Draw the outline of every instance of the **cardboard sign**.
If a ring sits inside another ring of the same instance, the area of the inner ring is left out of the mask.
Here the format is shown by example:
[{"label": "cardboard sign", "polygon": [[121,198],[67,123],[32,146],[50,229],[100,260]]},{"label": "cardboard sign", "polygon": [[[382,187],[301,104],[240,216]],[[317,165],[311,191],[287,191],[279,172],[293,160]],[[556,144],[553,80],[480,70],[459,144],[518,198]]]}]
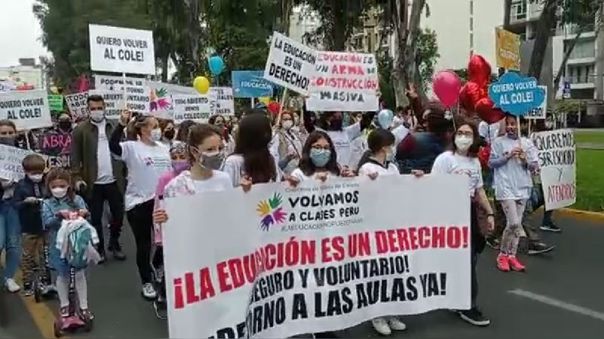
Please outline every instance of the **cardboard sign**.
[{"label": "cardboard sign", "polygon": [[379,99],[377,95],[379,84],[377,64],[375,56],[371,54],[336,52],[318,52],[315,77],[311,79],[311,96],[306,100],[307,108],[313,111],[379,111]]},{"label": "cardboard sign", "polygon": [[525,117],[525,118],[530,119],[546,119],[547,111],[547,86],[538,86],[544,91],[545,95],[545,99],[539,107],[530,111]]},{"label": "cardboard sign", "polygon": [[71,133],[61,133],[54,130],[50,130],[39,137],[39,151],[47,157],[47,167],[51,168],[56,167],[70,167],[70,156],[72,137]]},{"label": "cardboard sign", "polygon": [[155,60],[153,34],[151,31],[89,24],[89,29],[90,51],[90,66],[92,71],[101,71],[121,73],[144,74],[152,75],[155,74]]},{"label": "cardboard sign", "polygon": [[141,78],[134,78],[126,77],[124,82],[124,78],[115,76],[95,75],[95,89],[99,90],[112,91],[110,92],[118,91],[123,93],[126,95],[125,108],[133,112],[138,112],[144,114],[149,114],[150,90],[145,79]]},{"label": "cardboard sign", "polygon": [[208,96],[194,95],[175,94],[172,96],[174,104],[174,123],[179,124],[186,120],[192,120],[199,123],[207,123],[210,116],[210,101]]},{"label": "cardboard sign", "polygon": [[88,95],[99,95],[103,97],[105,104],[105,115],[106,119],[115,120],[120,118],[121,113],[125,106],[124,101],[124,96],[123,92],[117,91],[95,90],[90,90]]},{"label": "cardboard sign", "polygon": [[494,102],[496,107],[500,108],[505,112],[518,116],[525,116],[531,111],[540,107],[546,98],[543,90],[538,84],[536,79],[532,77],[523,77],[514,72],[507,72],[496,82],[492,83],[489,87],[489,96]]},{"label": "cardboard sign", "polygon": [[159,82],[155,82],[149,81],[147,83],[149,90],[149,114],[159,118],[166,119],[174,119],[174,110],[172,94],[166,85],[166,84]]},{"label": "cardboard sign", "polygon": [[210,107],[211,115],[234,115],[235,113],[233,94],[233,91],[231,87],[211,87],[209,91]]},{"label": "cardboard sign", "polygon": [[50,110],[53,111],[62,112],[64,109],[64,99],[62,95],[48,95],[49,105]]},{"label": "cardboard sign", "polygon": [[31,90],[27,91],[19,91],[0,93],[0,119],[7,119],[14,122],[18,130],[25,130],[48,127],[52,126],[51,114],[50,113],[47,93],[43,90]]},{"label": "cardboard sign", "polygon": [[539,152],[540,177],[542,184],[546,211],[567,207],[573,205],[576,201],[576,148],[573,130],[568,129],[562,129],[553,131],[533,133],[532,140]]},{"label": "cardboard sign", "polygon": [[30,154],[34,154],[36,153],[29,150],[21,149],[16,147],[8,146],[0,144],[0,179],[15,181],[18,181],[24,177],[24,173],[22,165],[23,158]]},{"label": "cardboard sign", "polygon": [[[241,189],[199,193],[192,196],[171,197],[170,189],[166,191],[167,212],[170,217],[163,229],[163,238],[170,338],[287,338],[299,334],[341,330],[378,317],[419,314],[438,309],[469,309],[471,304],[470,259],[471,234],[470,225],[470,202],[466,177],[453,175],[429,176],[416,181],[412,176],[382,176],[375,181],[359,179],[348,180],[306,181],[294,188],[278,183],[258,185],[245,194]],[[221,225],[210,230],[199,226],[200,219],[207,225]],[[434,213],[433,206],[439,206],[439,213]],[[405,206],[405,213],[401,213],[400,206]]]},{"label": "cardboard sign", "polygon": [[507,70],[511,70],[520,71],[520,56],[521,36],[498,27],[496,29],[496,59],[497,67],[506,69]]},{"label": "cardboard sign", "polygon": [[231,75],[232,77],[232,82],[234,97],[239,98],[247,98],[270,97],[273,95],[273,85],[263,78],[263,71],[232,71]]},{"label": "cardboard sign", "polygon": [[285,36],[275,31],[272,37],[270,49],[264,73],[264,78],[274,83],[304,95],[308,95],[310,91],[311,80],[315,74],[315,67],[317,59],[317,53],[316,51]]},{"label": "cardboard sign", "polygon": [[72,116],[77,118],[78,117],[88,116],[89,113],[87,104],[88,92],[82,92],[80,93],[72,94],[64,96],[67,103],[68,108]]}]

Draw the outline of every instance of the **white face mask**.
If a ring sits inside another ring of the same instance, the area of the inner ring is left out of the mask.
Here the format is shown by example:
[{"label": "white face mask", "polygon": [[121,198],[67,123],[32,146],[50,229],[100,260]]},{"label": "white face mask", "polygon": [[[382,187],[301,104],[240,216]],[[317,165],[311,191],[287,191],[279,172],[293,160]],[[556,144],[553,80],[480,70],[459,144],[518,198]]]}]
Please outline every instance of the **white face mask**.
[{"label": "white face mask", "polygon": [[56,188],[52,188],[51,191],[52,195],[57,198],[60,199],[66,196],[68,190],[67,188],[59,187],[54,187]]},{"label": "white face mask", "polygon": [[161,140],[162,134],[161,129],[158,128],[151,131],[151,138],[153,141],[157,141]]},{"label": "white face mask", "polygon": [[293,121],[291,120],[285,120],[287,121],[283,121],[282,126],[284,129],[288,130],[292,128],[293,126]]},{"label": "white face mask", "polygon": [[468,136],[460,135],[455,137],[455,144],[458,150],[464,152],[468,150],[471,146],[473,143],[473,139]]},{"label": "white face mask", "polygon": [[43,174],[28,174],[29,179],[35,183],[37,183],[41,182],[43,178]]},{"label": "white face mask", "polygon": [[105,118],[105,114],[104,110],[96,110],[90,112],[90,119],[94,122],[98,122],[96,123],[103,121]]}]

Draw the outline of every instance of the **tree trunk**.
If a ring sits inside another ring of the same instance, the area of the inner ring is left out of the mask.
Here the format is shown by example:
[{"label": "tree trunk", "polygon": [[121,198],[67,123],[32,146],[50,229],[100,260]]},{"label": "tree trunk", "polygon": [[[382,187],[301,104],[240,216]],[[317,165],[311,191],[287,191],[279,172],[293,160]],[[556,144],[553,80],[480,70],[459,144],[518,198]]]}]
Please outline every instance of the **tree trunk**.
[{"label": "tree trunk", "polygon": [[546,0],[543,11],[537,23],[536,35],[531,56],[528,74],[530,76],[539,79],[541,75],[543,64],[545,57],[546,51],[551,34],[551,30],[555,28],[556,12],[558,0]]},{"label": "tree trunk", "polygon": [[161,79],[162,82],[167,83],[168,81],[168,70],[169,64],[168,59],[169,61],[169,56],[167,53],[161,57],[161,66],[162,70]]},{"label": "tree trunk", "polygon": [[404,64],[405,86],[412,82],[416,84],[416,88],[423,92],[421,88],[420,83],[416,82],[417,77],[416,66],[417,42],[421,28],[420,29],[421,14],[426,2],[425,0],[414,0],[413,3],[409,19],[409,28],[406,42]]},{"label": "tree trunk", "polygon": [[289,36],[289,32],[291,23],[291,17],[293,9],[293,0],[282,0],[281,2],[280,15],[280,27],[281,31],[284,35]]},{"label": "tree trunk", "polygon": [[338,0],[331,0],[331,4],[332,18],[333,27],[331,27],[331,35],[332,47],[331,51],[344,51],[346,42],[346,28],[347,24],[346,13],[346,2]]},{"label": "tree trunk", "polygon": [[404,63],[408,23],[407,18],[408,4],[408,0],[391,0],[389,3],[391,7],[391,19],[394,37],[393,42],[394,47],[393,68],[391,77],[397,106],[405,106],[409,103],[405,93],[406,89],[405,74],[405,63]]}]

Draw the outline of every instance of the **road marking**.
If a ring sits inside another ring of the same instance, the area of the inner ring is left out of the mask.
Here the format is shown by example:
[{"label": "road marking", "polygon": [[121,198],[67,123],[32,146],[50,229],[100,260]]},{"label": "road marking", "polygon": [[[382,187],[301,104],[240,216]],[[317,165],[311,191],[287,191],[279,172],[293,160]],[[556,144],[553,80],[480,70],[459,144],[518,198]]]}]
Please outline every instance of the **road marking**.
[{"label": "road marking", "polygon": [[556,299],[546,296],[538,294],[528,291],[520,289],[509,290],[508,293],[536,301],[555,307],[568,311],[586,316],[602,321],[604,321],[604,313],[600,312],[587,308],[577,305],[569,303]]}]

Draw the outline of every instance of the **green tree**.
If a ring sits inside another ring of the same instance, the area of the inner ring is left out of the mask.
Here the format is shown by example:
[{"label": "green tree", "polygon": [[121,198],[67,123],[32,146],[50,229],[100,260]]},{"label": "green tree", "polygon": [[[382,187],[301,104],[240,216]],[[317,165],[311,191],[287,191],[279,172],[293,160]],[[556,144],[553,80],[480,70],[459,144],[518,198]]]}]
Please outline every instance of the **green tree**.
[{"label": "green tree", "polygon": [[434,68],[440,56],[438,51],[437,36],[435,30],[425,29],[419,33],[417,45],[416,65],[419,70],[419,75],[424,91],[425,91],[427,85],[430,83],[435,70]]}]

